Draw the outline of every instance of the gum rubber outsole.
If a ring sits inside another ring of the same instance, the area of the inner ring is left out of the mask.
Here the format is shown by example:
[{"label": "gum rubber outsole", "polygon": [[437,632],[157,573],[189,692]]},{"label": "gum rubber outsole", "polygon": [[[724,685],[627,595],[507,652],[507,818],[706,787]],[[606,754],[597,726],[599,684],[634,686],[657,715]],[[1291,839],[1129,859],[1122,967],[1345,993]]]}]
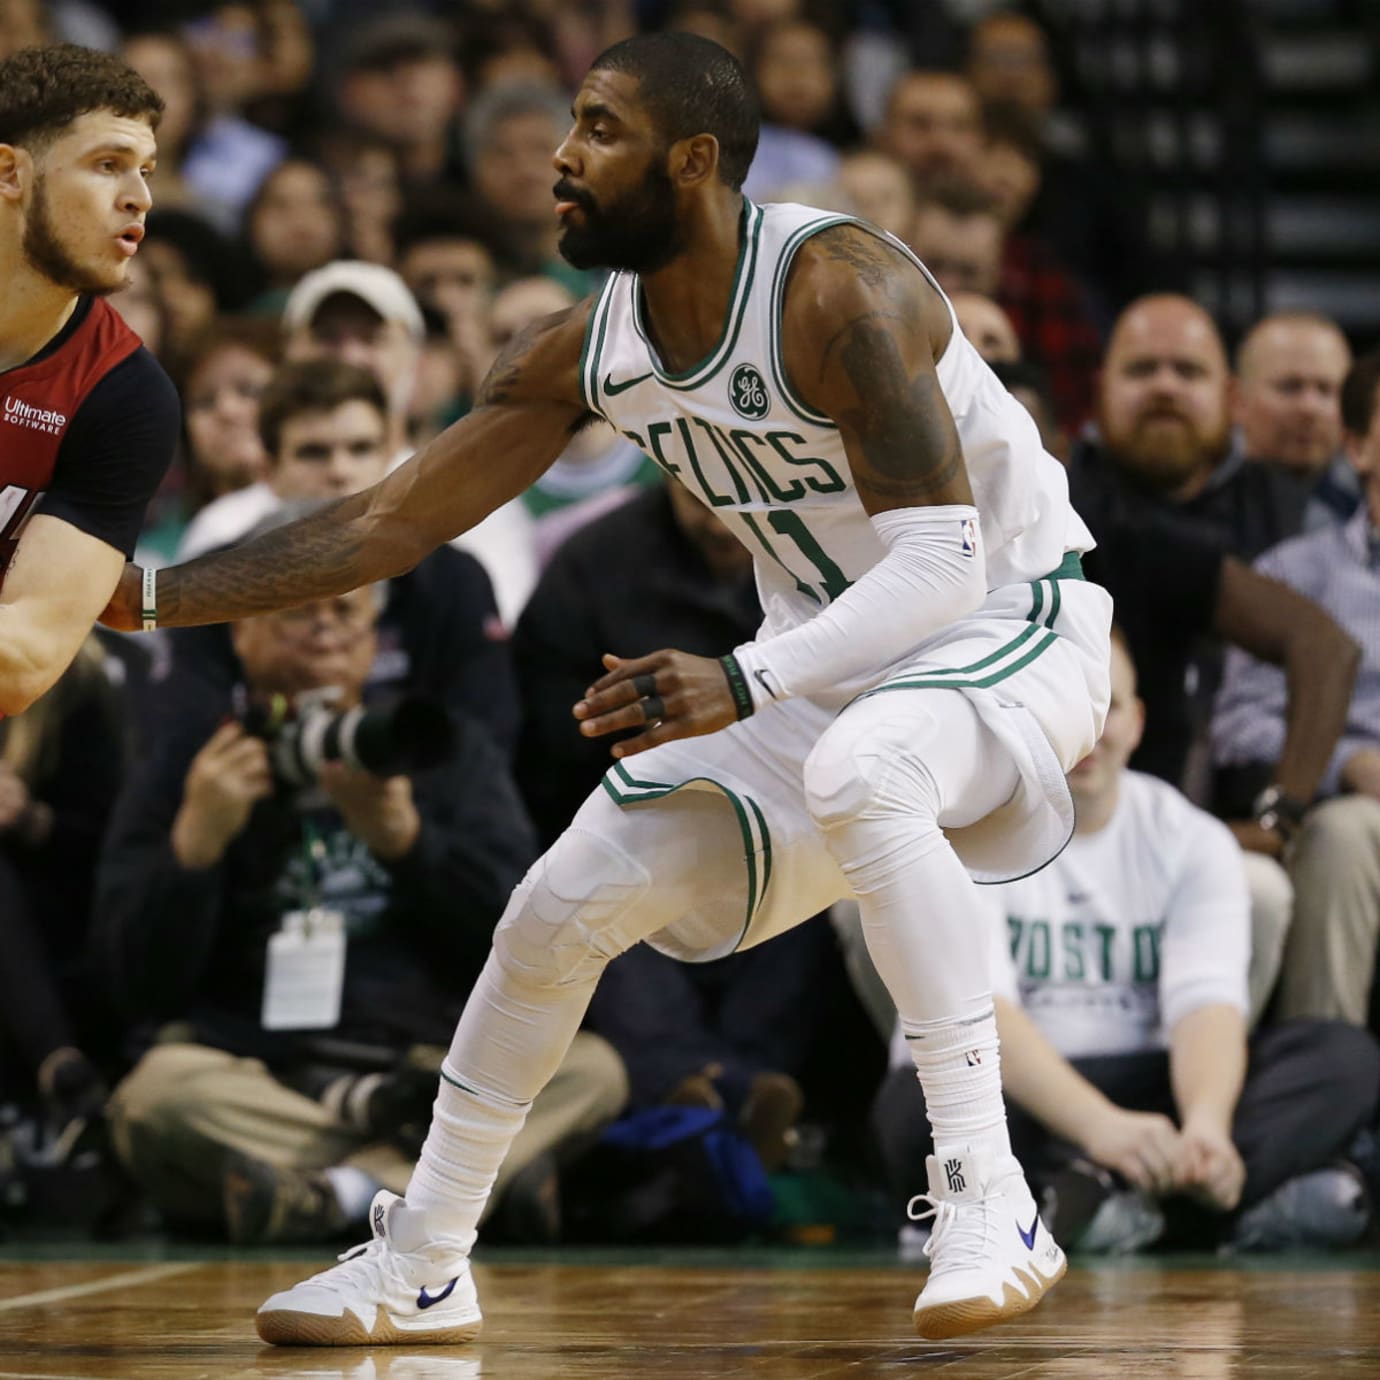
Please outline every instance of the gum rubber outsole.
[{"label": "gum rubber outsole", "polygon": [[1045,1279],[1035,1273],[1016,1268],[1013,1272],[1019,1276],[1027,1292],[1023,1295],[1009,1283],[1004,1286],[1004,1299],[1000,1305],[985,1297],[968,1298],[914,1311],[914,1324],[917,1335],[927,1340],[943,1340],[977,1332],[1020,1315],[1034,1308],[1044,1296],[1065,1274],[1068,1261],[1064,1259],[1052,1277]]},{"label": "gum rubber outsole", "polygon": [[483,1325],[480,1319],[440,1329],[416,1330],[398,1327],[382,1309],[372,1329],[366,1329],[356,1316],[348,1311],[341,1317],[332,1317],[289,1310],[256,1313],[256,1329],[261,1340],[272,1345],[288,1346],[444,1345],[456,1345],[476,1339]]}]

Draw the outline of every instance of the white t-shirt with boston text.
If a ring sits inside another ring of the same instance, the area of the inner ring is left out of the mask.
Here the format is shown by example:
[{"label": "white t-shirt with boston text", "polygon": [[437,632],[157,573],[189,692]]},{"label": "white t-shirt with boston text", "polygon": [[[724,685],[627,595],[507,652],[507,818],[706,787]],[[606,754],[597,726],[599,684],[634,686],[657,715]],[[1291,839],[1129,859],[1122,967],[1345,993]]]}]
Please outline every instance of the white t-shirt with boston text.
[{"label": "white t-shirt with boston text", "polygon": [[1060,1052],[1069,1058],[1137,1052],[1166,1047],[1168,1033],[1184,1015],[1209,1004],[1229,1004],[1246,1013],[1250,934],[1250,898],[1238,845],[1228,829],[1159,779],[1128,771],[1123,774],[1113,818],[1099,832],[1076,834],[1064,852],[1042,871],[1019,881],[981,889],[1000,909],[1005,921],[989,925],[994,946],[993,991],[1019,1002]]}]

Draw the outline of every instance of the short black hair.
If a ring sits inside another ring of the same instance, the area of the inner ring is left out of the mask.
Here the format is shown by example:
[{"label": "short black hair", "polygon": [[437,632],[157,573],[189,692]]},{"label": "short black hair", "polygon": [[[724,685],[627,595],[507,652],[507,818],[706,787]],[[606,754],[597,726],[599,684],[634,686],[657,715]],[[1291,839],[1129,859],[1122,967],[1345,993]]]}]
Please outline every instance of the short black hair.
[{"label": "short black hair", "polygon": [[271,463],[277,466],[284,426],[300,415],[329,413],[350,402],[365,402],[386,419],[388,415],[387,401],[381,385],[371,372],[359,366],[333,358],[287,362],[280,366],[260,397],[258,424],[260,438]]},{"label": "short black hair", "polygon": [[1380,391],[1380,347],[1357,358],[1346,375],[1340,394],[1340,410],[1345,431],[1357,437],[1368,436],[1377,406],[1377,395]]},{"label": "short black hair", "polygon": [[119,116],[144,119],[156,130],[165,106],[160,96],[121,59],[105,52],[71,44],[58,44],[22,49],[0,62],[0,142],[39,148],[82,115],[106,109]]},{"label": "short black hair", "polygon": [[590,70],[610,70],[626,74],[640,81],[639,98],[646,107],[668,144],[700,134],[711,134],[719,143],[719,179],[735,191],[741,188],[756,153],[761,119],[757,97],[743,66],[728,50],[706,38],[683,32],[665,32],[634,37],[613,45],[595,59]]},{"label": "short black hair", "polygon": [[448,185],[431,185],[410,194],[392,224],[395,259],[399,261],[416,245],[433,241],[469,240],[478,243],[496,260],[502,257],[505,249],[505,224],[471,194],[457,190]]}]

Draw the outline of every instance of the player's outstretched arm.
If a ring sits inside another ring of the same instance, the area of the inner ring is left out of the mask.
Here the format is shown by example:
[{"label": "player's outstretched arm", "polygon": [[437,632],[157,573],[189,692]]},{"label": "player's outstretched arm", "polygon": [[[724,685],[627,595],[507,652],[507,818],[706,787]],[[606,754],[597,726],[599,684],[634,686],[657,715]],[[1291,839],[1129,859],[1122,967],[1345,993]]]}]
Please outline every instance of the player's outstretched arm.
[{"label": "player's outstretched arm", "polygon": [[[332,503],[313,514],[243,545],[158,572],[156,588],[157,621],[160,626],[185,626],[231,620],[331,596],[408,571],[434,548],[469,528],[529,486],[553,462],[588,415],[578,387],[578,368],[589,304],[583,303],[529,326],[500,354],[482,385],[473,410],[373,488]],[[101,621],[125,630],[141,627],[141,571],[130,566]]]}]

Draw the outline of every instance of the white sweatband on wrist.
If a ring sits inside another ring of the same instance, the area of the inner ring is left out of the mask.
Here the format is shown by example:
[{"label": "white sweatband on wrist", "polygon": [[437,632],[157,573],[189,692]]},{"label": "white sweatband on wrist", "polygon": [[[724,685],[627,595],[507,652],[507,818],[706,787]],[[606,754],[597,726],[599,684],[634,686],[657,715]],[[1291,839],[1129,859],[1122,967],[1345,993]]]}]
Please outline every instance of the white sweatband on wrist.
[{"label": "white sweatband on wrist", "polygon": [[156,591],[157,569],[146,567],[142,573],[142,631],[149,632],[157,629],[157,604]]},{"label": "white sweatband on wrist", "polygon": [[894,508],[870,519],[887,551],[885,556],[820,613],[785,633],[735,648],[734,653],[758,707],[775,699],[826,692],[841,683],[883,671],[936,632],[980,607],[986,596],[986,571],[977,509],[970,505]]}]

